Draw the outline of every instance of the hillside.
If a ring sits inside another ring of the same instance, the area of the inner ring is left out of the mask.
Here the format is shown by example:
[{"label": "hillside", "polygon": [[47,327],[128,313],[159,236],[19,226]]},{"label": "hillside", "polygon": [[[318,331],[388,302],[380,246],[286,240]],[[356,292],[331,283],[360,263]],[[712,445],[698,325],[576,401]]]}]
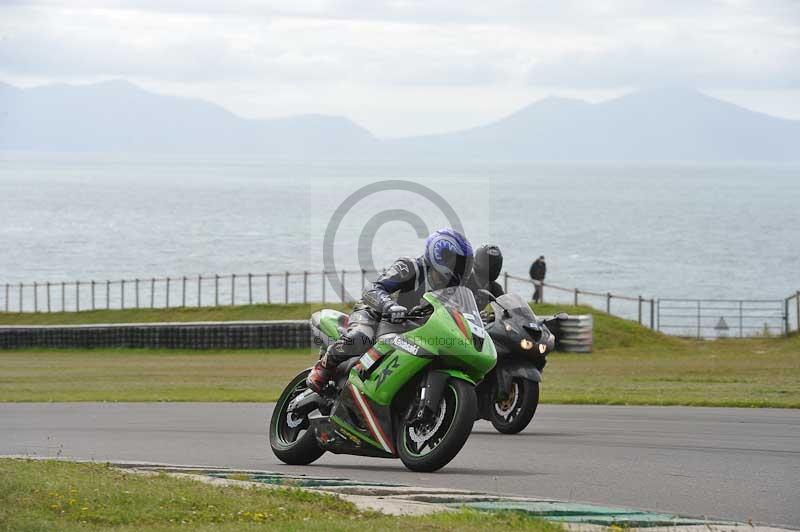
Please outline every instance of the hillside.
[{"label": "hillside", "polygon": [[122,152],[232,154],[300,161],[335,160],[368,161],[382,160],[463,162],[468,161],[507,162],[546,161],[800,161],[800,121],[785,120],[739,107],[692,90],[673,88],[639,91],[608,101],[592,104],[573,99],[545,98],[499,120],[476,128],[444,134],[394,139],[380,139],[345,117],[309,114],[265,120],[245,119],[207,101],[156,94],[125,81],[111,81],[88,85],[52,85],[23,89],[0,83],[0,150],[19,150],[73,152]]}]

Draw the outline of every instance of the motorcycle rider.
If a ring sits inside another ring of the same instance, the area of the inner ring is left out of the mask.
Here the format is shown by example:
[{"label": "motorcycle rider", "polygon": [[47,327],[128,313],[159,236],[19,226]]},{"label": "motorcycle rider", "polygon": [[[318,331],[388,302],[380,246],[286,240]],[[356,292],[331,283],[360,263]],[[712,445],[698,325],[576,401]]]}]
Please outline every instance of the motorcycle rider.
[{"label": "motorcycle rider", "polygon": [[307,377],[307,385],[313,390],[318,392],[332,379],[336,366],[350,358],[362,355],[373,345],[378,322],[383,315],[393,323],[400,323],[405,319],[409,309],[419,304],[425,292],[453,286],[463,285],[472,272],[474,258],[471,244],[462,234],[450,228],[443,228],[434,232],[426,239],[424,254],[418,258],[400,257],[378,277],[372,285],[366,289],[350,315],[346,331],[341,338],[330,345]]},{"label": "motorcycle rider", "polygon": [[503,288],[497,281],[502,269],[503,257],[499,247],[492,244],[484,244],[475,250],[475,254],[473,272],[466,282],[466,286],[472,290],[476,300],[479,309],[483,310],[491,300],[486,296],[480,294],[479,290],[484,289],[490,292],[493,296],[498,297],[504,294]]}]

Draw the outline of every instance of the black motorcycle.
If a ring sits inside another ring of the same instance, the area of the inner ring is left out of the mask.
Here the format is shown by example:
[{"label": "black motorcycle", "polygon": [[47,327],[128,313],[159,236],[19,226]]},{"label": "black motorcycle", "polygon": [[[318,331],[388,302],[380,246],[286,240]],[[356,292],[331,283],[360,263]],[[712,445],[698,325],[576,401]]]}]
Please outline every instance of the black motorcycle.
[{"label": "black motorcycle", "polygon": [[481,418],[489,420],[498,432],[515,435],[529,424],[537,409],[542,372],[547,362],[547,354],[553,350],[556,338],[547,325],[559,320],[567,319],[568,315],[562,312],[547,320],[537,318],[528,303],[517,294],[505,294],[496,298],[486,291],[481,294],[490,299],[493,315],[484,316],[486,323],[486,330],[494,341],[497,352],[497,364],[485,377],[476,389],[479,402],[479,414]]}]

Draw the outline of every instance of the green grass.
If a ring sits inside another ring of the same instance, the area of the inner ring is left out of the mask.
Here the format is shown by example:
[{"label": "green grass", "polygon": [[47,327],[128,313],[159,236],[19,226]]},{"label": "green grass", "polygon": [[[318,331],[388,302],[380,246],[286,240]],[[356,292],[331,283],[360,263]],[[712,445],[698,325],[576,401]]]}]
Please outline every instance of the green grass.
[{"label": "green grass", "polygon": [[307,319],[313,312],[322,308],[330,308],[345,310],[350,309],[340,304],[302,303],[268,304],[243,306],[195,307],[160,309],[132,309],[92,310],[77,312],[31,313],[8,313],[0,312],[0,325],[58,325],[112,323],[134,323],[210,321],[272,320]]},{"label": "green grass", "polygon": [[[586,307],[553,306],[543,305],[536,308],[540,315],[563,309],[571,313],[591,312],[595,317],[595,351],[590,354],[555,353],[550,355],[542,386],[542,402],[554,403],[726,406],[800,408],[800,337],[736,339],[701,341],[671,337]],[[274,401],[283,387],[297,371],[312,364],[316,359],[315,350],[217,351],[105,349],[101,350],[38,350],[0,351],[0,401]],[[201,309],[229,315],[231,311],[254,312],[256,308],[232,309]]]},{"label": "green grass", "polygon": [[262,530],[283,530],[290,531],[313,530],[338,531],[389,530],[429,531],[462,530],[486,531],[525,530],[556,532],[563,530],[560,526],[514,513],[482,513],[466,510],[416,517],[393,517],[374,512],[359,511],[351,503],[330,495],[285,489],[254,489],[214,486],[192,480],[172,478],[166,475],[144,476],[129,474],[104,465],[60,462],[0,459],[0,530],[27,531],[92,531],[101,530],[132,531],[213,530],[217,531]]}]

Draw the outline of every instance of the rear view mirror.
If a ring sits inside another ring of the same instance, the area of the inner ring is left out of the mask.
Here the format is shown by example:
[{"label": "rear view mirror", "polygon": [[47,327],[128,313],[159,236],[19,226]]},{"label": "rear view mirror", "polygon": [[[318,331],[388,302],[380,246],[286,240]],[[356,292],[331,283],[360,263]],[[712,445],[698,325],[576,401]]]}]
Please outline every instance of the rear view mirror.
[{"label": "rear view mirror", "polygon": [[564,312],[560,312],[554,316],[554,319],[559,320],[566,320],[570,317],[569,316],[568,314]]}]

